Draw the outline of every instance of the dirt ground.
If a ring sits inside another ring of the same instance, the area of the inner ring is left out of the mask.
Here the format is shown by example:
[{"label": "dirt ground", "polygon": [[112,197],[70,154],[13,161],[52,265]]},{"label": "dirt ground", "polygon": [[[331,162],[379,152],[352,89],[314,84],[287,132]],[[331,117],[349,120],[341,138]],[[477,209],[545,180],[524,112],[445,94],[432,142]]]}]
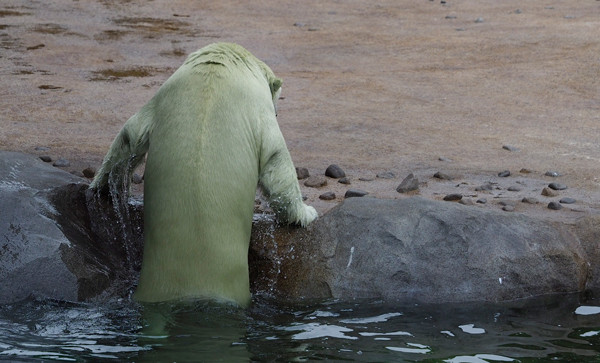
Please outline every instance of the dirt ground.
[{"label": "dirt ground", "polygon": [[[0,5],[0,149],[70,159],[69,171],[99,166],[106,150],[125,121],[137,111],[192,51],[214,41],[237,41],[267,63],[284,81],[283,98],[279,103],[279,122],[296,165],[308,168],[312,174],[321,174],[333,162],[345,169],[353,184],[345,186],[330,178],[328,186],[318,189],[302,187],[309,200],[321,213],[342,200],[346,188],[358,188],[384,198],[403,198],[394,189],[407,174],[414,173],[421,183],[419,195],[440,200],[448,193],[462,193],[469,201],[487,197],[487,203],[478,207],[500,209],[499,200],[517,201],[514,211],[557,220],[573,220],[588,213],[600,213],[600,1],[435,0],[341,1],[280,1],[64,0],[4,0]],[[551,199],[539,193],[550,182],[559,182],[570,187]],[[548,210],[547,203],[568,196],[578,201],[558,211]],[[322,201],[317,196],[327,191],[337,192],[335,201]],[[449,182],[432,177],[439,170],[455,177]],[[541,203],[532,205],[519,202],[523,196],[535,196]],[[498,183],[492,191],[475,191],[484,182]],[[397,179],[374,178],[377,173],[393,171]],[[563,175],[557,178],[543,176],[546,171],[556,171]],[[511,177],[499,178],[497,173],[510,169]],[[517,186],[523,190],[510,193],[509,186]],[[504,145],[513,146],[516,151],[503,150]]]}]

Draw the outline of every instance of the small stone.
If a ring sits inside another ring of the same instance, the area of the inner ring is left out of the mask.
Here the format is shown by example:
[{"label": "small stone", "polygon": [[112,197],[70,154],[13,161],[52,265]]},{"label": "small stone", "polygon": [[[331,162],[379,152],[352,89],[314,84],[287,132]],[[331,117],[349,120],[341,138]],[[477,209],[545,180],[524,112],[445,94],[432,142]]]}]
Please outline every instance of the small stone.
[{"label": "small stone", "polygon": [[560,199],[559,203],[564,204],[572,204],[576,203],[576,200],[572,198],[568,197],[566,197],[561,199]]},{"label": "small stone", "polygon": [[453,180],[453,178],[449,175],[439,171],[434,174],[434,178],[435,178],[443,180]]},{"label": "small stone", "polygon": [[475,23],[483,23],[484,21],[485,20],[481,17],[478,17],[475,21]]},{"label": "small stone", "polygon": [[506,190],[513,192],[518,192],[522,190],[522,188],[518,186],[511,186]]},{"label": "small stone", "polygon": [[499,177],[507,177],[511,175],[511,174],[509,170],[504,170],[506,171],[503,171],[499,173],[498,174]]},{"label": "small stone", "polygon": [[493,190],[494,187],[493,184],[489,183],[487,183],[475,188],[475,191],[489,191]]},{"label": "small stone", "polygon": [[481,204],[485,204],[487,203],[487,199],[485,198],[480,198],[475,202]]},{"label": "small stone", "polygon": [[42,161],[47,162],[51,162],[52,160],[52,158],[51,157],[47,155],[44,155],[39,157]]},{"label": "small stone", "polygon": [[53,163],[53,166],[58,167],[66,167],[70,166],[70,162],[67,160],[62,158],[57,160]]},{"label": "small stone", "polygon": [[343,177],[338,180],[338,184],[339,183],[347,185],[350,185],[351,183],[350,179],[347,177]]},{"label": "small stone", "polygon": [[543,175],[551,177],[558,177],[562,175],[559,172],[555,171],[548,171]]},{"label": "small stone", "polygon": [[336,164],[332,164],[325,170],[325,175],[332,178],[338,179],[346,176],[345,172],[337,165]]},{"label": "small stone", "polygon": [[362,197],[368,194],[368,192],[358,189],[348,189],[345,194],[345,198],[356,197]]},{"label": "small stone", "polygon": [[92,167],[86,167],[82,172],[83,176],[90,179],[94,178],[94,177],[96,173],[96,169]]},{"label": "small stone", "polygon": [[437,159],[440,161],[445,162],[452,162],[452,160],[448,158],[441,156]]},{"label": "small stone", "polygon": [[505,205],[507,206],[503,206],[502,210],[507,212],[511,212],[515,210],[515,207],[511,205]]},{"label": "small stone", "polygon": [[521,170],[520,168],[520,173],[525,174],[530,174],[532,171],[531,170],[526,168],[522,168]]},{"label": "small stone", "polygon": [[387,172],[380,173],[376,175],[377,178],[388,179],[392,179],[396,178],[396,174],[392,172],[389,171]]},{"label": "small stone", "polygon": [[375,178],[371,177],[360,177],[359,180],[362,181],[369,182],[375,180]]},{"label": "small stone", "polygon": [[519,149],[513,146],[509,145],[503,145],[502,147],[503,149],[508,151],[515,152],[519,151]]},{"label": "small stone", "polygon": [[513,12],[516,14],[521,14],[522,12],[522,10],[521,9],[517,9]]},{"label": "small stone", "polygon": [[503,200],[499,202],[500,205],[505,206],[513,206],[513,208],[516,204],[516,202],[511,200]]},{"label": "small stone", "polygon": [[472,199],[470,198],[463,198],[457,202],[460,204],[470,206],[474,205],[474,203]]},{"label": "small stone", "polygon": [[303,167],[296,167],[297,179],[300,180],[308,178],[310,175],[308,169]]},{"label": "small stone", "polygon": [[567,186],[562,184],[556,183],[551,183],[547,186],[550,188],[554,190],[563,190],[567,189]]},{"label": "small stone", "polygon": [[319,196],[319,199],[326,200],[334,200],[336,197],[335,193],[330,191],[325,193],[324,193]]},{"label": "small stone", "polygon": [[458,201],[462,199],[463,197],[463,195],[458,193],[447,194],[443,199],[445,201]]},{"label": "small stone", "polygon": [[136,173],[134,173],[132,177],[132,182],[135,184],[141,184],[143,181],[143,177]]},{"label": "small stone", "polygon": [[35,150],[38,151],[46,151],[50,150],[50,147],[42,146],[39,146],[35,147]]},{"label": "small stone", "polygon": [[548,197],[554,197],[558,195],[558,193],[554,190],[551,189],[547,187],[543,188],[541,195]]},{"label": "small stone", "polygon": [[552,210],[559,210],[563,208],[561,204],[555,201],[553,201],[548,204],[548,208]]},{"label": "small stone", "polygon": [[445,16],[445,19],[455,19],[458,17],[455,15],[449,15]]},{"label": "small stone", "polygon": [[419,186],[419,182],[417,178],[412,174],[414,173],[410,173],[400,184],[396,189],[397,192],[402,193],[406,193],[411,191],[418,190]]},{"label": "small stone", "polygon": [[538,202],[538,200],[536,198],[532,197],[525,197],[520,201],[527,204],[537,204]]},{"label": "small stone", "polygon": [[319,188],[327,185],[327,181],[325,177],[318,175],[316,176],[310,176],[305,180],[304,185],[308,187],[317,188]]}]

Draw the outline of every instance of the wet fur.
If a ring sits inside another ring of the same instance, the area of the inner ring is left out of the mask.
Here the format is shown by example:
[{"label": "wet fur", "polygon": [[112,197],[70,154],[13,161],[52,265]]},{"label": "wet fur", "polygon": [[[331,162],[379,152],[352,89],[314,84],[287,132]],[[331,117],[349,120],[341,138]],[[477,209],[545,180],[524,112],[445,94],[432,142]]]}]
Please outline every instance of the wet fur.
[{"label": "wet fur", "polygon": [[[316,211],[303,203],[293,164],[276,119],[276,101],[281,90],[281,82],[266,65],[239,45],[218,42],[191,54],[184,63],[165,83],[151,100],[136,114],[128,120],[112,144],[90,188],[106,189],[109,178],[130,180],[134,168],[147,155],[144,192],[145,214],[145,244],[141,275],[135,298],[141,301],[162,301],[183,298],[208,298],[228,300],[244,306],[250,301],[247,255],[250,237],[256,188],[258,183],[281,221],[305,226],[317,217]],[[131,167],[116,167],[125,163]]]}]

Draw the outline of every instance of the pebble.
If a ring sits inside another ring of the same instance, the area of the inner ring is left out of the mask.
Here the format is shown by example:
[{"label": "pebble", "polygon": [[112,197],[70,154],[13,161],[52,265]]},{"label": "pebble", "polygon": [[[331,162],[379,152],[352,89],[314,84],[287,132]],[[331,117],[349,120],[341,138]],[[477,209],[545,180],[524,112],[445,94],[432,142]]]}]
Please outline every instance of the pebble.
[{"label": "pebble", "polygon": [[319,188],[327,185],[327,181],[325,177],[317,175],[318,176],[311,176],[306,179],[304,183],[305,186],[315,188]]},{"label": "pebble", "polygon": [[532,172],[531,170],[526,168],[522,168],[521,170],[520,168],[520,173],[526,174],[530,174]]},{"label": "pebble", "polygon": [[393,172],[387,171],[389,172],[386,172],[380,173],[376,175],[377,178],[388,179],[392,179],[396,178],[396,174]]},{"label": "pebble", "polygon": [[348,189],[345,194],[345,198],[356,197],[362,197],[368,194],[368,192],[358,189]]},{"label": "pebble", "polygon": [[561,204],[555,201],[553,201],[548,204],[548,208],[552,210],[559,210],[563,208]]},{"label": "pebble", "polygon": [[564,204],[572,204],[576,203],[576,200],[572,198],[568,197],[566,197],[561,199],[560,199],[559,203]]},{"label": "pebble", "polygon": [[360,177],[359,180],[362,181],[369,182],[375,180],[375,178],[371,177]]},{"label": "pebble", "polygon": [[411,191],[418,190],[419,186],[419,183],[418,178],[415,177],[413,173],[410,173],[400,184],[396,189],[397,192],[402,193],[406,193]]},{"label": "pebble", "polygon": [[550,188],[554,190],[563,190],[567,189],[567,186],[562,184],[556,183],[551,183],[547,186]]},{"label": "pebble", "polygon": [[509,145],[503,145],[502,147],[503,149],[508,151],[515,152],[519,151],[519,149],[513,146]]},{"label": "pebble", "polygon": [[67,160],[62,158],[57,160],[53,163],[53,166],[58,167],[66,167],[70,166],[70,162]]},{"label": "pebble", "polygon": [[94,178],[94,177],[96,173],[96,169],[92,167],[86,167],[82,172],[83,176],[90,179]]},{"label": "pebble", "polygon": [[332,178],[338,179],[346,176],[345,172],[337,165],[336,164],[332,164],[325,170],[325,175]]},{"label": "pebble", "polygon": [[35,150],[38,151],[46,151],[50,150],[50,147],[44,146],[39,146],[35,147]]},{"label": "pebble", "polygon": [[485,20],[481,17],[478,17],[475,21],[475,23],[483,23],[484,21]]},{"label": "pebble", "polygon": [[448,158],[441,156],[437,159],[440,161],[445,162],[452,162],[452,160]]},{"label": "pebble", "polygon": [[511,200],[503,200],[499,202],[500,205],[505,206],[515,206],[516,204],[516,202]]},{"label": "pebble", "polygon": [[494,186],[491,183],[487,183],[475,188],[475,191],[489,191],[493,190]]},{"label": "pebble", "polygon": [[511,174],[509,170],[504,170],[506,171],[503,171],[499,173],[498,174],[499,177],[507,177],[511,175]]},{"label": "pebble", "polygon": [[502,210],[507,212],[511,212],[515,210],[515,207],[511,205],[505,205],[507,206],[503,206]]},{"label": "pebble", "polygon": [[532,197],[525,197],[521,200],[523,203],[532,204],[537,204],[538,202],[538,200],[536,198]]},{"label": "pebble", "polygon": [[308,169],[303,167],[296,167],[297,179],[300,180],[308,178],[310,175]]},{"label": "pebble", "polygon": [[460,204],[470,206],[474,205],[474,203],[472,199],[470,198],[463,198],[457,202]]},{"label": "pebble", "polygon": [[480,198],[475,202],[481,204],[485,204],[487,203],[487,199],[485,198]]},{"label": "pebble", "polygon": [[550,197],[554,197],[558,195],[558,193],[554,190],[551,189],[547,187],[544,187],[541,193],[544,196]]},{"label": "pebble", "polygon": [[343,177],[338,180],[338,183],[349,185],[351,184],[351,182],[349,178],[347,177]]},{"label": "pebble", "polygon": [[324,200],[334,200],[336,197],[335,193],[330,191],[325,193],[324,193],[319,196],[319,199]]},{"label": "pebble", "polygon": [[559,172],[555,171],[548,171],[543,175],[551,177],[558,177],[562,175]]},{"label": "pebble", "polygon": [[521,187],[517,186],[511,186],[506,190],[513,192],[519,192],[523,189]]},{"label": "pebble", "polygon": [[462,199],[463,197],[463,195],[458,193],[447,194],[443,199],[445,201],[458,201]]},{"label": "pebble", "polygon": [[51,162],[52,160],[52,158],[51,157],[47,155],[44,155],[39,157],[42,161],[47,162]]},{"label": "pebble", "polygon": [[134,173],[132,177],[132,182],[135,184],[141,184],[143,181],[143,177],[136,173]]},{"label": "pebble", "polygon": [[437,171],[434,175],[435,178],[445,180],[453,180],[453,179],[450,175]]}]

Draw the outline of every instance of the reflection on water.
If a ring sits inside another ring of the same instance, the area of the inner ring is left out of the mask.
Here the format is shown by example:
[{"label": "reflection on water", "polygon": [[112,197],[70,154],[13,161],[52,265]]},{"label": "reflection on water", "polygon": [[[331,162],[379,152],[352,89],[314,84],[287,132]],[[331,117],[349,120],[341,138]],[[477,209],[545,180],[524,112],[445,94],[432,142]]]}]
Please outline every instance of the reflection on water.
[{"label": "reflection on water", "polygon": [[131,361],[140,362],[233,361],[303,361],[326,360],[376,361],[468,362],[551,361],[600,361],[600,301],[571,294],[500,304],[441,304],[437,305],[387,304],[376,301],[337,302],[333,301],[295,305],[282,305],[265,298],[256,298],[252,307],[247,310],[205,302],[187,302],[140,305],[127,300],[98,304],[78,304],[45,300],[30,300],[0,307],[0,360],[21,361]]}]

